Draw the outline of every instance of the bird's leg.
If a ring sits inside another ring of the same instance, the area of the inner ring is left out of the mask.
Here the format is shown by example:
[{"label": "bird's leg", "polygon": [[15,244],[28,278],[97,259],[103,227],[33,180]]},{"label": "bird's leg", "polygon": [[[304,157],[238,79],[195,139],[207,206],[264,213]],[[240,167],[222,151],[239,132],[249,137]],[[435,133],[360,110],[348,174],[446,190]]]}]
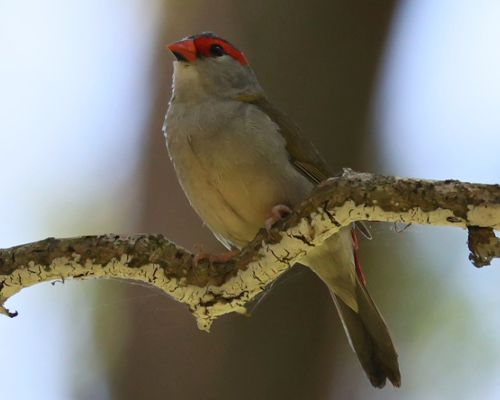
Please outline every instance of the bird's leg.
[{"label": "bird's leg", "polygon": [[278,204],[274,206],[273,206],[270,213],[268,217],[265,221],[265,227],[267,232],[269,232],[274,224],[279,221],[283,219],[292,213],[292,209],[288,206],[284,204]]},{"label": "bird's leg", "polygon": [[212,263],[213,262],[218,262],[222,263],[230,261],[233,257],[237,256],[240,252],[239,250],[233,250],[224,252],[217,254],[211,254],[205,251],[203,245],[199,244],[195,244],[194,249],[195,254],[193,258],[193,263],[196,267],[200,261],[205,260],[205,259]]}]

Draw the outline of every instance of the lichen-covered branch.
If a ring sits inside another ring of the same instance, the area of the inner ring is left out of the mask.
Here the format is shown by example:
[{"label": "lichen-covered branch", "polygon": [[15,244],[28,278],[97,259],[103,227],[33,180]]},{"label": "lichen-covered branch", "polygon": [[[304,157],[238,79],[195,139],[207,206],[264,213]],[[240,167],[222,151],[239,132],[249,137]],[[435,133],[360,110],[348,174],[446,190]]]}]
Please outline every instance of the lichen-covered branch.
[{"label": "lichen-covered branch", "polygon": [[13,316],[3,305],[8,298],[23,289],[39,282],[61,279],[114,278],[145,282],[159,288],[179,301],[186,304],[197,320],[200,329],[208,330],[213,320],[221,315],[233,312],[245,313],[245,303],[252,299],[315,246],[319,245],[332,234],[356,221],[383,221],[458,227],[469,229],[470,260],[477,266],[487,265],[495,257],[500,257],[500,241],[492,231],[500,228],[500,186],[465,183],[453,180],[435,181],[395,178],[345,170],[341,176],[331,178],[319,186],[309,199],[303,202],[291,216],[278,224],[268,233],[263,231],[234,259],[226,263],[211,263],[205,260],[194,266],[192,254],[163,237],[155,234],[126,236],[114,235],[89,236],[66,239],[48,239],[7,249],[0,250],[0,312]]}]

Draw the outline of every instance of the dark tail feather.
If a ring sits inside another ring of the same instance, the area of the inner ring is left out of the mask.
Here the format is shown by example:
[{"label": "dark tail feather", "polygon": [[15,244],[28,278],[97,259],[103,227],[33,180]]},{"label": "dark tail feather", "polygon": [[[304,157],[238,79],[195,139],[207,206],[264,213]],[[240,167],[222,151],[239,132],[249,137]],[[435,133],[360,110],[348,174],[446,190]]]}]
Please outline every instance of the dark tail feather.
[{"label": "dark tail feather", "polygon": [[388,378],[395,387],[401,386],[401,377],[398,362],[398,356],[386,325],[379,311],[362,283],[357,280],[356,299],[358,303],[359,310],[358,314],[348,306],[337,296],[331,291],[332,297],[339,312],[340,316],[351,346],[357,355],[364,370],[373,386],[382,388],[385,384]]}]

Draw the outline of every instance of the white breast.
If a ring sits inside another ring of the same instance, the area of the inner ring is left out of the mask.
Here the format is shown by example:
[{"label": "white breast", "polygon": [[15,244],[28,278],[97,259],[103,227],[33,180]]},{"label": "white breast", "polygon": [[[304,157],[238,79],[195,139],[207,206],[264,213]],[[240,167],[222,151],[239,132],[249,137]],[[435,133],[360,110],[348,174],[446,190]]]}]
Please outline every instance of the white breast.
[{"label": "white breast", "polygon": [[224,100],[216,101],[212,99],[194,104],[177,103],[173,101],[168,112],[166,122],[167,145],[180,182],[191,204],[206,224],[226,245],[231,244],[240,247],[252,239],[263,224],[275,204],[286,204],[293,206],[303,199],[314,186],[289,163],[284,138],[279,134],[277,125],[265,114],[255,106],[245,103]]}]

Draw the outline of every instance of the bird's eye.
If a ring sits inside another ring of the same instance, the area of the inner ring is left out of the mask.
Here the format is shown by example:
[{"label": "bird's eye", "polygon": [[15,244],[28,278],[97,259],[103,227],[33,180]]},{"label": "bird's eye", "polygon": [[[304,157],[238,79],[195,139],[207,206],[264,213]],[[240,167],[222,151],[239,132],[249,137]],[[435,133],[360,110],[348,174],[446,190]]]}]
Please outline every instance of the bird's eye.
[{"label": "bird's eye", "polygon": [[226,54],[226,53],[222,46],[221,46],[217,44],[214,44],[210,46],[210,52],[211,56],[216,57],[220,57]]}]

